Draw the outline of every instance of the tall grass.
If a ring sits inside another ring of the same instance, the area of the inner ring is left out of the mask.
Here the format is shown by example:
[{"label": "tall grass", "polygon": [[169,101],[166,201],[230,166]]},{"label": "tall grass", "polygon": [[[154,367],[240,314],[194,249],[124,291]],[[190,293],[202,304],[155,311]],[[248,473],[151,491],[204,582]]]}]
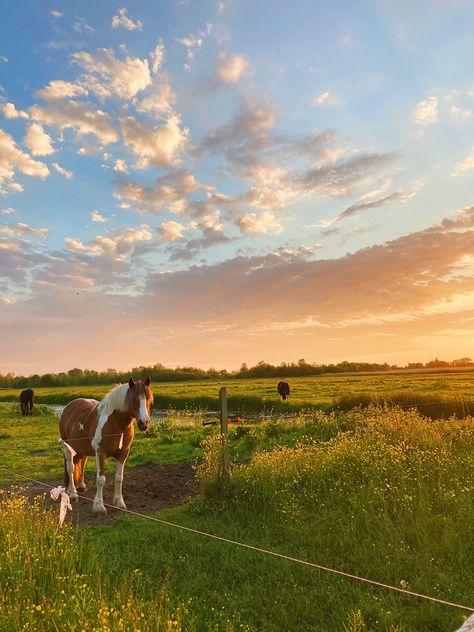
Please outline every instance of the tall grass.
[{"label": "tall grass", "polygon": [[36,632],[67,631],[80,630],[85,632],[148,631],[164,631],[193,629],[185,607],[171,608],[164,587],[154,588],[155,600],[144,601],[141,573],[136,568],[126,576],[117,578],[107,574],[107,560],[98,558],[83,534],[67,526],[60,528],[57,523],[57,515],[46,511],[38,498],[31,504],[19,489],[8,492],[0,492],[0,630],[13,631],[27,630]]},{"label": "tall grass", "polygon": [[346,411],[359,406],[365,408],[372,405],[388,408],[395,407],[406,409],[415,409],[423,415],[432,419],[447,419],[453,416],[463,418],[469,415],[474,415],[474,398],[450,394],[424,393],[413,391],[404,391],[400,392],[374,393],[353,393],[341,395],[335,398],[333,402],[334,408]]},{"label": "tall grass", "polygon": [[[215,444],[208,444],[205,459],[196,469],[208,502],[245,518],[247,522],[272,531],[288,553],[296,552],[306,559],[397,586],[406,585],[409,589],[474,607],[474,548],[474,417],[433,422],[413,410],[370,408],[330,417],[323,432],[319,427],[322,419],[295,421],[292,429],[284,422],[269,422],[249,431],[245,437],[232,436],[234,442],[253,440],[255,451],[246,462],[235,464],[224,500],[215,475],[218,450]],[[459,614],[448,610],[435,612],[429,603],[416,603],[416,608],[402,607],[397,611],[374,607],[373,601],[369,599],[359,607],[367,629],[388,630],[392,625],[401,630],[451,630],[463,620]]]}]

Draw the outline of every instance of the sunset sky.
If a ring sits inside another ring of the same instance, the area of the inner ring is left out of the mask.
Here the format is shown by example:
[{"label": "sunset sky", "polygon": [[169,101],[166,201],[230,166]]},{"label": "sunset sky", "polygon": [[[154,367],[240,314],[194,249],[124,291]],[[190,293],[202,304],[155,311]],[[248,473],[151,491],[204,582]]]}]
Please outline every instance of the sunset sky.
[{"label": "sunset sky", "polygon": [[156,364],[227,368],[264,361],[337,362],[347,360],[399,363],[474,356],[474,4],[469,0],[353,0],[330,2],[307,0],[135,0],[125,5],[109,1],[2,0],[0,10],[0,371],[28,374],[81,368],[104,369]]}]

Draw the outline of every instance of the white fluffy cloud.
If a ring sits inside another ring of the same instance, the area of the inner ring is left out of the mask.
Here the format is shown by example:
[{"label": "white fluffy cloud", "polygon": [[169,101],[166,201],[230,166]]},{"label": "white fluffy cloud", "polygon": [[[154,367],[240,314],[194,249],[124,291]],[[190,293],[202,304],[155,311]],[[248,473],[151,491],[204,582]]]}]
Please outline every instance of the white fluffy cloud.
[{"label": "white fluffy cloud", "polygon": [[35,228],[28,225],[20,222],[12,225],[0,225],[0,233],[6,234],[10,236],[17,237],[21,237],[30,236],[46,238],[49,236],[49,229],[45,228]]},{"label": "white fluffy cloud", "polygon": [[18,119],[16,118],[28,119],[29,117],[28,113],[24,111],[17,110],[15,105],[13,103],[8,102],[0,104],[1,109],[6,119]]},{"label": "white fluffy cloud", "polygon": [[102,49],[96,56],[84,51],[73,53],[70,59],[81,67],[87,72],[80,79],[81,84],[89,90],[95,93],[99,98],[103,99],[115,96],[125,100],[132,98],[151,84],[151,78],[148,60],[134,57],[127,57],[122,61],[116,57],[114,51],[110,49]]},{"label": "white fluffy cloud", "polygon": [[151,115],[166,116],[171,114],[173,110],[173,106],[176,100],[177,96],[166,77],[162,82],[158,84],[154,92],[143,99],[136,104],[136,110],[139,112]]},{"label": "white fluffy cloud", "polygon": [[133,117],[126,117],[121,120],[122,135],[125,143],[137,157],[136,167],[140,169],[145,169],[152,165],[160,167],[172,167],[179,164],[179,155],[187,141],[188,130],[181,127],[181,119],[176,115],[169,118],[166,123],[158,127],[151,128]]},{"label": "white fluffy cloud", "polygon": [[416,123],[424,126],[432,124],[436,122],[438,118],[438,100],[436,96],[432,96],[427,99],[418,103],[415,109],[414,116]]},{"label": "white fluffy cloud", "polygon": [[55,150],[53,146],[51,137],[45,132],[42,126],[36,123],[32,123],[27,129],[25,134],[24,143],[30,150],[34,156],[43,156],[52,154]]},{"label": "white fluffy cloud", "polygon": [[107,221],[107,219],[102,216],[98,211],[93,211],[91,214],[91,220],[96,223],[106,223]]},{"label": "white fluffy cloud", "polygon": [[91,104],[83,102],[70,101],[58,101],[50,102],[46,107],[37,105],[33,105],[30,109],[31,118],[35,121],[61,129],[65,129],[69,128],[75,130],[78,136],[83,136],[89,134],[95,135],[102,143],[107,144],[118,140],[118,135],[112,124],[112,118],[106,112],[97,109]]},{"label": "white fluffy cloud", "polygon": [[112,17],[112,27],[114,28],[123,27],[129,31],[138,30],[142,30],[143,24],[139,19],[135,22],[128,16],[126,8],[119,8],[117,14]]},{"label": "white fluffy cloud", "polygon": [[0,188],[3,181],[12,180],[16,169],[26,175],[35,177],[44,178],[48,176],[49,172],[47,165],[32,158],[27,154],[18,149],[12,136],[4,131],[0,129]]},{"label": "white fluffy cloud", "polygon": [[280,232],[282,228],[281,225],[275,217],[274,213],[270,211],[265,211],[259,214],[251,212],[242,214],[238,220],[238,223],[241,229],[244,234],[263,234]]},{"label": "white fluffy cloud", "polygon": [[235,83],[239,81],[242,76],[248,72],[249,65],[247,60],[244,55],[228,55],[222,52],[218,56],[218,65],[216,75],[219,80],[226,83]]},{"label": "white fluffy cloud", "polygon": [[160,225],[158,230],[161,240],[167,242],[174,242],[179,240],[182,238],[185,227],[184,225],[179,223],[172,220],[164,222]]},{"label": "white fluffy cloud", "polygon": [[37,92],[37,95],[46,100],[66,99],[80,96],[84,96],[88,94],[88,90],[82,85],[61,80],[52,80],[43,88]]},{"label": "white fluffy cloud", "polygon": [[102,236],[97,236],[89,244],[84,244],[81,240],[71,237],[67,237],[64,241],[67,249],[71,251],[81,253],[93,257],[98,257],[103,256],[121,260],[133,250],[134,244],[144,241],[150,241],[153,236],[149,226],[143,223],[137,228],[128,228],[118,233],[106,237]]}]

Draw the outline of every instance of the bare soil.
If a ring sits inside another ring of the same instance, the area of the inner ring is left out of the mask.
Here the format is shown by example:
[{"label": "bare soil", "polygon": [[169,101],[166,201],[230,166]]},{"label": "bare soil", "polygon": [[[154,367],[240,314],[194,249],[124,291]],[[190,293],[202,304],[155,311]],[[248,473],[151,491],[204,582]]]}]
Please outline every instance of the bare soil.
[{"label": "bare soil", "polygon": [[[198,488],[191,464],[168,465],[155,463],[149,463],[131,468],[124,468],[123,494],[127,509],[141,514],[150,515],[161,509],[176,507],[186,502],[196,495]],[[80,493],[79,501],[72,503],[73,512],[68,512],[67,521],[76,526],[81,525],[99,526],[112,523],[120,516],[128,514],[118,509],[107,506],[107,516],[94,514],[92,510],[92,503],[95,493],[95,473],[86,471],[85,480],[88,490]],[[47,503],[53,503],[49,498],[49,489],[35,483],[29,483],[25,486],[28,497],[45,496]],[[113,504],[114,475],[108,474],[104,490],[104,504]],[[43,481],[52,487],[57,485],[57,481]],[[59,500],[57,506],[59,513]]]}]

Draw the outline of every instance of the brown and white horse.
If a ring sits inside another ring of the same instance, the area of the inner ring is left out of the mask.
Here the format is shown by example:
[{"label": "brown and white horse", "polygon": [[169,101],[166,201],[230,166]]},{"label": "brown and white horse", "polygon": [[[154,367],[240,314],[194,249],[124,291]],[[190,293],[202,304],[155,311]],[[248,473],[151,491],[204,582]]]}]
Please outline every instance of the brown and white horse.
[{"label": "brown and white horse", "polygon": [[147,430],[150,423],[150,409],[153,402],[153,396],[150,386],[150,377],[135,382],[131,376],[128,383],[116,386],[99,402],[93,399],[79,398],[71,401],[63,410],[59,423],[60,434],[64,449],[65,485],[71,500],[78,500],[78,491],[83,491],[87,489],[84,483],[84,469],[88,456],[95,456],[97,469],[96,490],[92,511],[105,514],[106,510],[103,501],[103,490],[105,482],[104,467],[106,458],[112,456],[117,460],[113,504],[119,508],[126,508],[122,494],[123,472],[125,462],[129,455],[134,433],[133,419],[137,420],[138,428],[143,431]]}]

